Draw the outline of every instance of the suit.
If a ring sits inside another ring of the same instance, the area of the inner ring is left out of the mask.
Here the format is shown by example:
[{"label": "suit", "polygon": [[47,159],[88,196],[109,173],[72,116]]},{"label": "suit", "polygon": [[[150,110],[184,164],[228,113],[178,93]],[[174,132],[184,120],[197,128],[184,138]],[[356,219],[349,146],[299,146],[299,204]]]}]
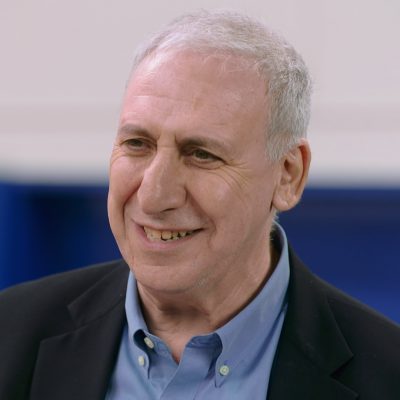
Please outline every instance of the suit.
[{"label": "suit", "polygon": [[[53,276],[9,289],[0,294],[0,400],[97,400],[104,399],[116,359],[125,318],[124,305],[128,268],[122,260]],[[400,399],[400,331],[399,327],[314,276],[291,251],[290,255],[291,275],[288,292],[288,308],[271,373],[267,400],[305,399],[310,400],[396,400]]]}]

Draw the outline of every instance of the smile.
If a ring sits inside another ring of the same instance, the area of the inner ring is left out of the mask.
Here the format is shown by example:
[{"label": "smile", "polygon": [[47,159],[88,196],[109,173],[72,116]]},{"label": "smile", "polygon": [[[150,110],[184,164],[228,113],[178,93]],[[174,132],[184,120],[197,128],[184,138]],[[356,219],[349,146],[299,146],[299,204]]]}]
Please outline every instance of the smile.
[{"label": "smile", "polygon": [[145,233],[147,237],[150,241],[162,241],[166,242],[169,241],[178,240],[186,237],[189,236],[195,232],[194,230],[190,231],[182,231],[160,230],[156,230],[151,228],[145,227],[143,227]]}]

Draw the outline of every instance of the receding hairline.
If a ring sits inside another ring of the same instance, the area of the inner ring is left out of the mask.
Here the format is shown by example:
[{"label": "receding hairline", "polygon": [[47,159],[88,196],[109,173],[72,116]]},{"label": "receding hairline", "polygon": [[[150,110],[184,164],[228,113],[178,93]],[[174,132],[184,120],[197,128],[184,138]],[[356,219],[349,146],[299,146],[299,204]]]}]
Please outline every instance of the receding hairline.
[{"label": "receding hairline", "polygon": [[277,160],[298,142],[302,138],[306,137],[310,114],[312,83],[307,67],[301,56],[287,40],[279,33],[273,30],[260,20],[231,10],[218,10],[214,11],[198,10],[200,11],[184,14],[177,18],[152,35],[137,49],[128,82],[131,78],[139,65],[149,56],[170,49],[177,51],[184,49],[191,49],[203,54],[235,55],[253,62],[252,68],[258,72],[262,80],[266,85],[266,94],[269,99],[268,111],[269,121],[265,131],[268,138],[268,153],[271,159]]},{"label": "receding hairline", "polygon": [[[221,73],[228,72],[253,71],[256,75],[265,85],[265,95],[268,91],[267,89],[268,79],[265,75],[259,68],[259,64],[256,58],[250,55],[244,54],[239,51],[229,50],[224,50],[222,51],[211,46],[198,48],[191,48],[189,45],[176,48],[172,47],[167,49],[156,49],[148,54],[138,63],[133,66],[129,74],[126,86],[128,85],[138,70],[142,71],[142,67],[147,64],[159,59],[160,65],[163,63],[172,62],[181,55],[188,54],[192,54],[196,56],[202,56],[202,63],[206,63],[211,57],[221,61],[219,67]],[[234,59],[236,68],[232,68],[232,64],[228,62]]]}]

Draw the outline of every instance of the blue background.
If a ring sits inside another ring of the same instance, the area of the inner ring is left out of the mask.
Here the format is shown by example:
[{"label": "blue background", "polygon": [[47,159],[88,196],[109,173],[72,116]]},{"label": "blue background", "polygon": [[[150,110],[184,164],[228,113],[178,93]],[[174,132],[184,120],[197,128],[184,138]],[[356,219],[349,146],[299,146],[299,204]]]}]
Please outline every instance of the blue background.
[{"label": "blue background", "polygon": [[[397,262],[400,239],[400,189],[384,189],[308,188],[300,204],[293,210],[280,216],[280,221],[287,233],[290,242],[298,254],[309,267],[321,277],[400,323],[400,270]],[[118,250],[109,228],[106,209],[107,186],[61,185],[26,185],[3,182],[0,186],[0,289],[19,282],[58,272],[120,257]]]}]

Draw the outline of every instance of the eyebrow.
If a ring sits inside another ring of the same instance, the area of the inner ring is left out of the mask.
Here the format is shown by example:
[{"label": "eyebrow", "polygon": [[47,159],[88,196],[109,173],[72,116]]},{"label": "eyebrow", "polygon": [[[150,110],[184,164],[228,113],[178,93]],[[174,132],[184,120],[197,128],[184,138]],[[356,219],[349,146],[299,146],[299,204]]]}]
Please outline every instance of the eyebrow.
[{"label": "eyebrow", "polygon": [[[215,149],[224,154],[228,154],[230,146],[226,142],[222,142],[213,138],[209,136],[202,136],[194,135],[183,139],[177,142],[179,148],[190,147],[202,147],[206,148]],[[119,129],[117,133],[118,135],[129,134],[140,134],[140,135],[154,140],[154,136],[146,129],[136,124],[126,124]]]},{"label": "eyebrow", "polygon": [[147,130],[139,125],[133,124],[128,124],[124,125],[118,129],[117,135],[128,134],[132,134],[134,133],[143,135],[148,137],[151,138],[152,136]]}]

